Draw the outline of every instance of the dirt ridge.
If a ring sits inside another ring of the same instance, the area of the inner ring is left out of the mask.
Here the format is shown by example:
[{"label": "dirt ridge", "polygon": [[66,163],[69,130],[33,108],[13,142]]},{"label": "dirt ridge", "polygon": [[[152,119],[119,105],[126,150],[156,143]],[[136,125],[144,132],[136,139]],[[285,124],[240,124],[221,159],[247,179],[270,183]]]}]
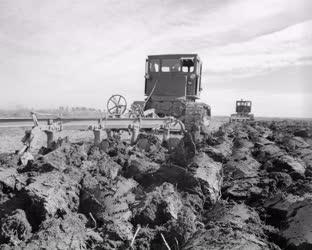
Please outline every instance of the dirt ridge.
[{"label": "dirt ridge", "polygon": [[105,139],[97,146],[87,143],[60,143],[53,151],[41,150],[43,155],[39,155],[25,167],[19,165],[17,156],[13,154],[0,154],[0,241],[2,249],[39,249],[167,249],[166,243],[172,249],[312,249],[312,128],[311,123],[299,121],[231,123],[222,125],[218,130],[195,144],[187,134],[181,139],[175,139],[163,145],[156,136],[142,134],[135,145],[129,145],[127,141],[115,139]]}]

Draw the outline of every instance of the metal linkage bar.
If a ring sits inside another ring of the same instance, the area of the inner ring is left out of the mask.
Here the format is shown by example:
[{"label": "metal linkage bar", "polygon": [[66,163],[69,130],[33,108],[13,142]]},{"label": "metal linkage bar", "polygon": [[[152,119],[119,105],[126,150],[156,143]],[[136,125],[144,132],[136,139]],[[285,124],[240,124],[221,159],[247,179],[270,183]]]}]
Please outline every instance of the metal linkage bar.
[{"label": "metal linkage bar", "polygon": [[[77,126],[84,126],[87,128],[90,126],[97,126],[101,123],[101,129],[128,129],[130,125],[134,123],[137,118],[108,118],[104,119],[94,118],[60,118],[56,119],[46,118],[38,118],[37,120],[41,125],[43,121],[48,125],[57,122],[61,122],[63,129],[69,128]],[[29,118],[2,118],[0,121],[0,127],[30,127],[34,126],[34,120]],[[167,120],[171,118],[140,118],[140,129],[156,129],[161,128]],[[175,130],[181,130],[179,125]]]},{"label": "metal linkage bar", "polygon": [[[63,125],[68,123],[69,124],[64,126],[76,126],[74,125],[83,126],[88,126],[92,121],[96,122],[100,120],[99,118],[53,118],[55,119],[47,118],[37,118],[38,123],[44,123],[48,124],[51,121],[55,122],[57,121],[62,122]],[[0,127],[32,127],[34,124],[34,120],[31,118],[0,118]]]}]

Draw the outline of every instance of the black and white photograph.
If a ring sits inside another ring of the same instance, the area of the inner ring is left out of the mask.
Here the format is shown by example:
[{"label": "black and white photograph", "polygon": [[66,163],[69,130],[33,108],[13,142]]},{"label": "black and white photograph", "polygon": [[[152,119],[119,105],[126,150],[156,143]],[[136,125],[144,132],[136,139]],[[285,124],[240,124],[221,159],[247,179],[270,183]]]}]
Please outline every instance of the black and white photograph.
[{"label": "black and white photograph", "polygon": [[0,250],[7,250],[197,250],[312,250],[312,0],[306,0],[105,0],[0,0]]}]

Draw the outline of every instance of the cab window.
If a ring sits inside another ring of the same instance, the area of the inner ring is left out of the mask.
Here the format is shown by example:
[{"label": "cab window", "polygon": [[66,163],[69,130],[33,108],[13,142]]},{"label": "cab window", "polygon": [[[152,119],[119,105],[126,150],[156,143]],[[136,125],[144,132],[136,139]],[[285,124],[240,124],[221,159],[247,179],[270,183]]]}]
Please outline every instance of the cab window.
[{"label": "cab window", "polygon": [[149,67],[149,71],[152,72],[159,72],[160,66],[160,60],[158,59],[152,59],[151,61],[150,59]]},{"label": "cab window", "polygon": [[177,59],[164,59],[162,60],[161,71],[164,72],[179,72],[181,69],[181,65],[179,60]]},{"label": "cab window", "polygon": [[182,67],[182,71],[186,73],[189,72],[193,72],[194,70],[194,58],[182,58],[181,61]]}]

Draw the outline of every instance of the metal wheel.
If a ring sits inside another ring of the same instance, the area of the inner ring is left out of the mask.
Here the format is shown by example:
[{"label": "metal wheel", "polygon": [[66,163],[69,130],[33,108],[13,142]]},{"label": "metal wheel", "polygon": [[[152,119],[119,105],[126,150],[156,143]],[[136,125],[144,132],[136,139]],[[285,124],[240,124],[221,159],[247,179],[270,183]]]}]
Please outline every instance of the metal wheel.
[{"label": "metal wheel", "polygon": [[127,107],[127,103],[125,98],[121,95],[114,95],[110,97],[107,103],[107,110],[110,114],[117,115],[121,115],[125,113]]}]

